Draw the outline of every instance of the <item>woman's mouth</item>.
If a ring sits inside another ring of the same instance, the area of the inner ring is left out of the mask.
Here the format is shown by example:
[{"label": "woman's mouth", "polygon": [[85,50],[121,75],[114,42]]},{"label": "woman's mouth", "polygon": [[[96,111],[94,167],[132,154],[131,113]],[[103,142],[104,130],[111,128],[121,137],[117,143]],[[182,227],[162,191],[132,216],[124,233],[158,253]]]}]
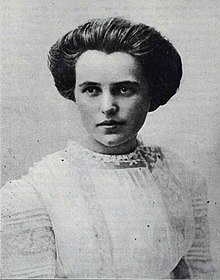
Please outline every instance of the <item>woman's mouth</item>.
[{"label": "woman's mouth", "polygon": [[121,125],[124,125],[125,123],[121,121],[111,120],[106,120],[96,125],[99,127],[99,126],[102,127],[109,128],[113,128],[117,127]]}]

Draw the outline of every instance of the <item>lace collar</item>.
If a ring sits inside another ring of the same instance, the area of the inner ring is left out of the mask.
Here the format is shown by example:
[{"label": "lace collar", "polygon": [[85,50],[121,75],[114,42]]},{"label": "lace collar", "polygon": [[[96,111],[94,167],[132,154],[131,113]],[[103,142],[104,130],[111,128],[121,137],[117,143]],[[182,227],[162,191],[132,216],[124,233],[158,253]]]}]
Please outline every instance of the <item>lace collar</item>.
[{"label": "lace collar", "polygon": [[163,160],[163,155],[159,147],[146,147],[143,142],[140,136],[138,136],[137,141],[137,146],[134,151],[127,154],[121,154],[115,155],[103,154],[95,152],[83,146],[79,143],[74,141],[69,141],[68,146],[70,153],[74,159],[78,161],[82,161],[94,167],[122,168],[131,167],[146,167],[146,163],[151,171],[153,167],[154,167],[158,159]]}]

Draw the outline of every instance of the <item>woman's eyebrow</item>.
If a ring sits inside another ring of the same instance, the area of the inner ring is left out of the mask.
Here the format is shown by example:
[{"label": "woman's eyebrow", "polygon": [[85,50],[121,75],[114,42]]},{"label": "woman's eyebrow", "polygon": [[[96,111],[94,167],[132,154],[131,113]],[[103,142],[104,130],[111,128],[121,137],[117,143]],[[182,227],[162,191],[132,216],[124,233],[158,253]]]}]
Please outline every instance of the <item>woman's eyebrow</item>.
[{"label": "woman's eyebrow", "polygon": [[86,81],[78,85],[79,87],[88,86],[94,85],[99,86],[101,86],[101,84],[96,82],[90,81]]},{"label": "woman's eyebrow", "polygon": [[112,83],[113,86],[122,86],[123,85],[135,87],[140,87],[140,83],[136,81],[124,80],[126,81],[123,81]]},{"label": "woman's eyebrow", "polygon": [[[111,83],[111,86],[120,86],[124,85],[136,87],[140,87],[140,83],[136,81],[125,80],[123,81],[115,82]],[[78,85],[79,87],[90,86],[101,86],[101,83],[90,81],[86,81]]]}]

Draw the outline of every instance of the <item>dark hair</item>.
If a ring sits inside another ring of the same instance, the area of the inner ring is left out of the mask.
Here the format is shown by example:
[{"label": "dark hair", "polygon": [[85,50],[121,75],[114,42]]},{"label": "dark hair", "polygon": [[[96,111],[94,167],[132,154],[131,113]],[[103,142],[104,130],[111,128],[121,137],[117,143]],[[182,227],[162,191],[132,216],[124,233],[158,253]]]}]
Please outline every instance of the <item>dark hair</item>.
[{"label": "dark hair", "polygon": [[150,87],[151,93],[151,100],[150,111],[154,110],[161,105],[165,104],[176,92],[179,87],[182,74],[182,65],[180,56],[172,44],[157,31],[153,28],[141,23],[135,24],[127,20],[120,18],[108,18],[106,19],[93,19],[66,34],[51,47],[48,58],[48,66],[54,78],[55,85],[62,96],[75,101],[74,91],[75,85],[75,66],[78,59],[82,53],[88,50],[95,50],[102,51],[108,54],[115,52],[125,52],[135,57],[142,67],[145,75]]}]

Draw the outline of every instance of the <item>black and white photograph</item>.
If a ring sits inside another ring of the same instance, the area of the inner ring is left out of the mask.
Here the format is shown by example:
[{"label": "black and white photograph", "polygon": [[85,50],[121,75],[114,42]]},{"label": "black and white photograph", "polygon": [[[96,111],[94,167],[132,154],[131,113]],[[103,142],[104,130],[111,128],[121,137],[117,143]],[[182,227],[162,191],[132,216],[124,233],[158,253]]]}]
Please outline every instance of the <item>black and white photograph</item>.
[{"label": "black and white photograph", "polygon": [[220,1],[148,0],[96,0],[1,0],[1,37],[1,217],[1,279],[186,279],[220,279],[220,94],[219,25]]}]

